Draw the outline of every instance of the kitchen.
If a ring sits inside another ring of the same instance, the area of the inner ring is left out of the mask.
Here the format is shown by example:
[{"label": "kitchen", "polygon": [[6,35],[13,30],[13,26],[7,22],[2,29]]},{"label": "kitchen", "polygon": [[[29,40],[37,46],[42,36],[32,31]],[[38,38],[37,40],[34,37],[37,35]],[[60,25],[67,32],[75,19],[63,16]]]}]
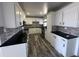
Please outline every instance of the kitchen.
[{"label": "kitchen", "polygon": [[[48,56],[47,57],[66,57],[79,56],[79,25],[79,20],[78,22],[79,16],[79,2],[0,2],[0,56],[5,57],[40,57],[38,56],[43,57],[44,55],[44,57]],[[55,53],[59,54],[59,56],[56,55]],[[55,52],[53,51],[56,50]],[[49,8],[46,8],[47,7]],[[43,46],[44,45],[46,46]],[[42,51],[44,52],[41,52]],[[47,52],[48,51],[50,52]]]}]

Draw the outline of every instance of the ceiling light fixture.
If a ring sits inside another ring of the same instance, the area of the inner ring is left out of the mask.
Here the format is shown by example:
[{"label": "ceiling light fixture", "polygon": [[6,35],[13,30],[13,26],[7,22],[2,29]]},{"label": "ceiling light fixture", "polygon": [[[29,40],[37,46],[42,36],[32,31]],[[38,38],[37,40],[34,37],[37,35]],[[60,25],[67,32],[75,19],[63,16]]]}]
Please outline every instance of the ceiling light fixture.
[{"label": "ceiling light fixture", "polygon": [[28,13],[27,11],[27,15],[30,15],[29,11]]},{"label": "ceiling light fixture", "polygon": [[16,11],[16,14],[19,15],[19,11]]},{"label": "ceiling light fixture", "polygon": [[24,18],[25,20],[25,16],[24,14]]},{"label": "ceiling light fixture", "polygon": [[22,14],[20,11],[20,16]]},{"label": "ceiling light fixture", "polygon": [[44,5],[44,14],[47,14],[48,9],[47,4],[46,2]]}]

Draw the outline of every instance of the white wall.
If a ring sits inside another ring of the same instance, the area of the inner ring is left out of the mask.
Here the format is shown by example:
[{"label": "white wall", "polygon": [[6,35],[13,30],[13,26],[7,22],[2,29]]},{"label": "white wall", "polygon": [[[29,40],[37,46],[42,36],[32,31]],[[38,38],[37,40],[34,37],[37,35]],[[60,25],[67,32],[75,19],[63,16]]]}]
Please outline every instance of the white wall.
[{"label": "white wall", "polygon": [[4,23],[3,25],[3,15],[2,10],[3,12],[2,7],[2,2],[0,2],[0,27],[3,27]]},{"label": "white wall", "polygon": [[26,18],[25,22],[26,20],[26,24],[32,24],[33,21],[39,21],[39,24],[43,24],[43,18]]}]

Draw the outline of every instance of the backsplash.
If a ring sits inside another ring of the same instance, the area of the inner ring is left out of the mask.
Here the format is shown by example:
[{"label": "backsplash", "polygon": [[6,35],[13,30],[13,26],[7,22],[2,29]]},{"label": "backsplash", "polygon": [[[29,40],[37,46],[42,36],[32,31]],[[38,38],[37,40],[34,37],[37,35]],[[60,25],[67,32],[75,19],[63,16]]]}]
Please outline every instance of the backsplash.
[{"label": "backsplash", "polygon": [[0,33],[1,35],[4,31],[3,32],[3,27],[0,27]]},{"label": "backsplash", "polygon": [[8,32],[12,32],[16,30],[21,30],[22,28],[23,27],[19,27],[17,28],[6,28],[7,33]]},{"label": "backsplash", "polygon": [[[8,32],[6,33],[11,32],[18,30],[21,30],[22,28],[23,27],[13,28],[8,28],[0,27],[0,34],[3,34],[5,32]],[[5,28],[5,31],[4,30]]]},{"label": "backsplash", "polygon": [[[79,36],[79,28],[66,27],[58,26],[53,26],[52,29],[55,30],[56,30],[69,34],[77,36]],[[54,28],[55,28],[56,29],[54,29]]]},{"label": "backsplash", "polygon": [[58,26],[52,26],[52,31],[57,31],[58,30]]}]

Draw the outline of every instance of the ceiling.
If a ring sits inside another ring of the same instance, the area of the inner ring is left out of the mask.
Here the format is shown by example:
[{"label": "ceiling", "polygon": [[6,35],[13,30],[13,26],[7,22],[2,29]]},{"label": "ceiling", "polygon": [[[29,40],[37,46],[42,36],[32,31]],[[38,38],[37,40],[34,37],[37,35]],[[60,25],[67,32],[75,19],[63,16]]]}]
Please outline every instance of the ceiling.
[{"label": "ceiling", "polygon": [[28,16],[41,17],[45,15],[50,11],[56,11],[65,6],[71,3],[72,2],[21,2],[19,3],[22,8],[24,11],[27,17]]}]

